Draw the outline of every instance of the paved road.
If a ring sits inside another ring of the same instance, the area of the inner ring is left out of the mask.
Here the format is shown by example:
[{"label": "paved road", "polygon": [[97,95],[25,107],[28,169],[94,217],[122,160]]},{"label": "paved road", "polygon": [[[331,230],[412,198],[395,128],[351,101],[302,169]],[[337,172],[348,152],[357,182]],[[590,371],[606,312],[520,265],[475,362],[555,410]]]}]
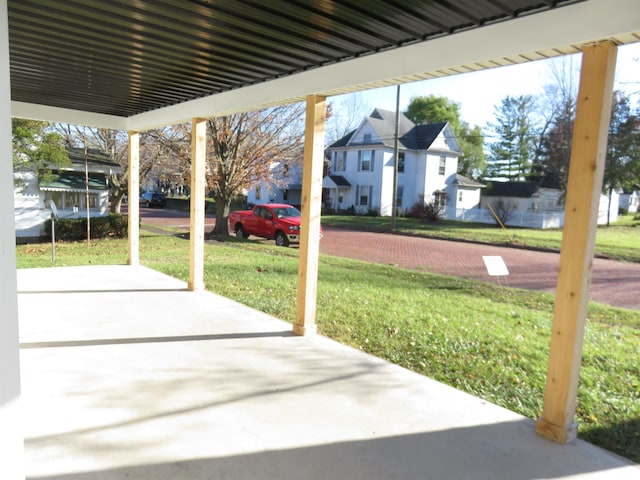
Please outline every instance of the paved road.
[{"label": "paved road", "polygon": [[[511,287],[544,291],[554,293],[556,288],[559,254],[501,247],[376,233],[350,231],[325,228],[321,246],[321,253],[379,263],[397,265],[401,267],[491,282],[495,282],[500,278],[488,276],[482,256],[502,256],[510,274],[506,280]],[[592,300],[611,305],[640,310],[640,264],[618,262],[604,259],[594,259],[591,292]]]},{"label": "paved road", "polygon": [[[510,272],[505,282],[512,287],[550,292],[555,292],[559,259],[559,254],[502,247],[375,233],[324,228],[324,236],[321,242],[321,253],[377,263],[389,264],[422,271],[468,278],[484,281],[505,283],[504,279],[488,276],[482,256],[501,256]],[[595,258],[594,263],[591,290],[591,300],[611,305],[640,310],[640,264],[627,263]],[[189,213],[160,209],[141,208],[142,223],[154,226],[169,226],[189,228]],[[213,217],[206,217],[206,229],[210,230],[216,221]]]}]

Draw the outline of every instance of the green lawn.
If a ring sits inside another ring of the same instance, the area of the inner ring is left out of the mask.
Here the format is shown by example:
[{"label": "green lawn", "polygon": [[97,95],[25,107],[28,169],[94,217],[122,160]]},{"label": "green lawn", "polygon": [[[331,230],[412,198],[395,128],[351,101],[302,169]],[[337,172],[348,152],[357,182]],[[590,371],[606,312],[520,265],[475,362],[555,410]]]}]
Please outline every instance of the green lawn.
[{"label": "green lawn", "polygon": [[[521,290],[327,256],[321,256],[319,271],[317,322],[320,333],[533,418],[541,414],[552,312],[553,297],[548,294]],[[640,463],[640,312],[592,304],[589,312],[579,398],[580,437]],[[231,239],[227,242],[208,242],[205,248],[205,283],[209,290],[291,322],[295,319],[298,250],[280,248],[264,243]],[[188,277],[188,241],[175,236],[159,236],[143,230],[141,238],[142,264],[184,280]],[[117,264],[126,262],[127,240],[104,240],[87,247],[85,243],[57,243],[57,265]],[[51,266],[50,244],[18,246],[18,268]]]},{"label": "green lawn", "polygon": [[[413,218],[397,218],[396,233],[437,238],[536,248],[560,251],[562,231],[555,229],[548,230],[511,228],[503,229],[497,226],[475,223],[441,220],[434,224],[428,224]],[[621,215],[619,221],[609,226],[599,226],[596,237],[596,255],[623,261],[640,262],[640,215]],[[390,217],[342,216],[327,215],[322,217],[322,226],[385,232],[391,232],[391,221]]]}]

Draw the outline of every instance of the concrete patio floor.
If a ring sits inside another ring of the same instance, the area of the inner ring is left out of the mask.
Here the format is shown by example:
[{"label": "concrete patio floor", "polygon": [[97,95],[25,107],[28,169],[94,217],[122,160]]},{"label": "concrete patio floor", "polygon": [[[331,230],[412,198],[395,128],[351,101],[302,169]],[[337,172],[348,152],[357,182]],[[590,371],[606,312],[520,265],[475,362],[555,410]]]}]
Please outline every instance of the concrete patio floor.
[{"label": "concrete patio floor", "polygon": [[471,479],[475,480],[594,479],[640,479],[639,467],[583,441],[561,446],[537,436],[532,420],[322,337],[292,336],[290,324],[211,293],[187,291],[185,283],[143,267],[97,266],[18,270],[21,353],[27,479],[107,480],[116,479]]}]

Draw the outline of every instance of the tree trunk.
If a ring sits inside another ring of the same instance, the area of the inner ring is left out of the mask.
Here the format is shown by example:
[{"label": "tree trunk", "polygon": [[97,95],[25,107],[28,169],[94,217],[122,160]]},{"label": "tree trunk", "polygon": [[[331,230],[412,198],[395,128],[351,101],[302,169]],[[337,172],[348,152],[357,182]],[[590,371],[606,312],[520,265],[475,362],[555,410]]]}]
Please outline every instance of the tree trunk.
[{"label": "tree trunk", "polygon": [[118,214],[121,213],[121,209],[122,203],[124,196],[127,192],[123,190],[124,191],[117,191],[113,196],[111,200],[110,213],[114,213]]},{"label": "tree trunk", "polygon": [[218,237],[224,237],[229,236],[228,223],[228,219],[230,208],[231,199],[219,198],[215,198],[216,202],[216,217],[215,226],[212,232],[213,236]]},{"label": "tree trunk", "polygon": [[613,189],[611,186],[609,189],[609,193],[607,213],[607,226],[610,226],[610,219],[611,209],[612,197]]}]

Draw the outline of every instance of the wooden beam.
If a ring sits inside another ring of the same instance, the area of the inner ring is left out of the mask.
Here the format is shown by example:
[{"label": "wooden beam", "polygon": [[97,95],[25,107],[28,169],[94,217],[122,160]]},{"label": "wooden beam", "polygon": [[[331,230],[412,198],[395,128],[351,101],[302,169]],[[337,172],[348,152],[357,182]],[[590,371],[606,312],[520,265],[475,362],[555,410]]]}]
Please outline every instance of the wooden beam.
[{"label": "wooden beam", "polygon": [[591,271],[597,224],[599,202],[601,194],[611,108],[613,82],[617,49],[613,42],[606,41],[584,47],[566,197],[565,214],[555,306],[543,413],[537,424],[536,430],[542,435],[561,443],[573,440],[577,434],[577,426],[574,420],[576,409],[578,384],[591,277]]},{"label": "wooden beam", "polygon": [[140,190],[139,165],[139,133],[130,131],[128,134],[128,265],[139,265],[139,226],[140,222],[139,203]]},{"label": "wooden beam", "polygon": [[205,199],[205,173],[206,151],[206,119],[194,118],[192,124],[191,184],[190,197],[190,269],[188,286],[189,290],[195,291],[204,290],[204,261]]},{"label": "wooden beam", "polygon": [[314,95],[307,97],[303,171],[301,235],[300,239],[296,321],[293,328],[294,333],[301,335],[313,334],[316,330],[315,318],[316,314],[318,263],[319,257],[320,225],[322,190],[322,180],[324,157],[324,145],[326,110],[326,98]]}]

